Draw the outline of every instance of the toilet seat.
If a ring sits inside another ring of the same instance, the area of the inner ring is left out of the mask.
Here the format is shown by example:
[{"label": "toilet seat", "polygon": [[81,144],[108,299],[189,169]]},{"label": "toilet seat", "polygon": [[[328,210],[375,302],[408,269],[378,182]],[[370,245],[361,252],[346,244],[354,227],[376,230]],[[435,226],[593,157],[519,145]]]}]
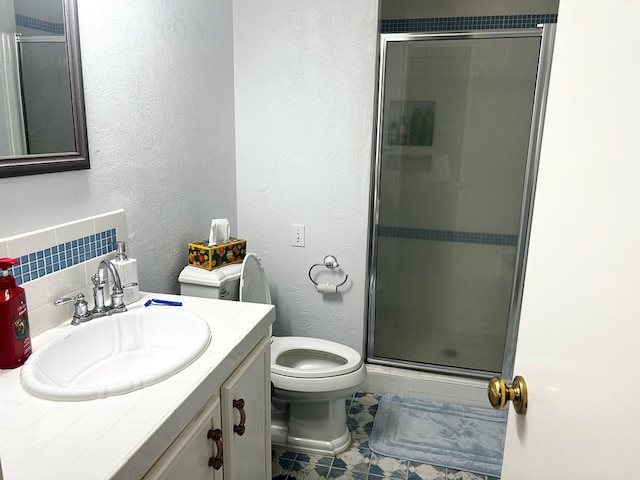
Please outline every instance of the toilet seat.
[{"label": "toilet seat", "polygon": [[[288,336],[286,337],[272,337],[271,344],[271,371],[276,374],[288,377],[299,378],[325,378],[348,374],[358,369],[362,364],[361,356],[354,350],[348,346],[327,340],[307,337],[300,337]],[[292,354],[287,356],[287,352]]]},{"label": "toilet seat", "polygon": [[[316,401],[332,401],[338,398],[351,395],[356,389],[364,383],[366,376],[366,368],[359,353],[348,346],[327,340],[308,337],[271,337],[271,379],[276,390],[286,391],[290,401],[293,394],[297,402]],[[244,258],[240,279],[239,300],[243,302],[271,304],[271,298],[266,276],[259,257],[249,252]],[[306,394],[315,393],[311,396]]]},{"label": "toilet seat", "polygon": [[265,304],[271,304],[271,297],[265,272],[260,260],[254,253],[248,253],[243,260],[240,278],[240,291],[239,296],[240,302],[245,302]]}]

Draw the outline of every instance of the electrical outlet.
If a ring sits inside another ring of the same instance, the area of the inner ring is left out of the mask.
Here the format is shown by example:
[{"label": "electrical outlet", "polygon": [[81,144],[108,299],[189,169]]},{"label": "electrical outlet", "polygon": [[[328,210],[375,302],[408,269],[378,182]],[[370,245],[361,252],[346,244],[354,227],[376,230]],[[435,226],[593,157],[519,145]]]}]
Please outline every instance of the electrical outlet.
[{"label": "electrical outlet", "polygon": [[303,247],[305,246],[305,225],[300,225],[292,224],[292,246]]}]

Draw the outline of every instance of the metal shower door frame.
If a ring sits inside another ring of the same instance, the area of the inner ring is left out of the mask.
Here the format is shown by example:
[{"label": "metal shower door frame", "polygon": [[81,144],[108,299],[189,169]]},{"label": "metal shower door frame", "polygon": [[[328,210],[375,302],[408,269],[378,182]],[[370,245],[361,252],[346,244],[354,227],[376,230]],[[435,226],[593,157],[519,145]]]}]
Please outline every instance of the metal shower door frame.
[{"label": "metal shower door frame", "polygon": [[[374,147],[375,155],[372,170],[372,197],[370,209],[370,225],[368,279],[367,320],[366,344],[365,349],[367,362],[381,365],[478,378],[489,378],[498,373],[508,378],[512,377],[516,349],[530,231],[541,145],[556,27],[556,24],[542,24],[535,28],[473,31],[469,32],[399,33],[380,34],[380,55],[378,85],[376,135]],[[502,372],[483,372],[459,367],[422,364],[411,361],[402,361],[378,358],[373,355],[376,297],[375,293],[377,264],[376,256],[378,237],[382,151],[383,121],[385,93],[385,72],[387,56],[387,47],[388,43],[423,40],[497,39],[502,38],[522,38],[525,37],[541,37],[526,165],[523,198],[520,215],[514,272],[510,301]]]}]

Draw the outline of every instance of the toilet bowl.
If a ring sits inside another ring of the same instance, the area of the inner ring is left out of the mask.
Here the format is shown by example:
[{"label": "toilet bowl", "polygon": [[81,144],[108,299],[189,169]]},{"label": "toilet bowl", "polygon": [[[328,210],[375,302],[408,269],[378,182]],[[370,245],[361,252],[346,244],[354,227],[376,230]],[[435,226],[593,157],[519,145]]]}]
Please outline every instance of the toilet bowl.
[{"label": "toilet bowl", "polygon": [[[351,438],[346,422],[346,400],[360,388],[366,379],[366,368],[360,354],[350,347],[328,340],[298,336],[280,337],[272,336],[271,341],[271,380],[273,387],[271,436],[273,444],[304,452],[334,455],[349,448]],[[181,293],[185,295],[216,297],[220,291],[226,294],[223,298],[253,303],[271,304],[271,298],[264,270],[258,257],[248,253],[240,267],[233,265],[208,272],[194,267],[186,267],[180,275]]]},{"label": "toilet bowl", "polygon": [[358,352],[346,346],[326,340],[306,337],[272,337],[271,346],[271,380],[274,386],[272,421],[272,443],[307,452],[334,455],[348,448],[352,439],[346,423],[346,399],[355,393],[364,382],[366,377],[366,368]]}]

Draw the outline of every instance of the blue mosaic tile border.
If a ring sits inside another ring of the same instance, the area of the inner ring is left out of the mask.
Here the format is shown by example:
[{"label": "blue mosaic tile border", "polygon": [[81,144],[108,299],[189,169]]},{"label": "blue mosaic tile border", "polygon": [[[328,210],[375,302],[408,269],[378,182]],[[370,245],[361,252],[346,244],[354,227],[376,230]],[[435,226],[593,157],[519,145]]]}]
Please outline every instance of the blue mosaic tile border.
[{"label": "blue mosaic tile border", "polygon": [[16,26],[19,26],[33,29],[52,34],[59,35],[64,35],[64,23],[56,23],[50,22],[36,18],[23,15],[20,14],[16,14],[15,17]]},{"label": "blue mosaic tile border", "polygon": [[378,236],[410,239],[429,240],[436,241],[490,245],[513,246],[517,246],[517,235],[499,234],[488,233],[466,232],[412,228],[383,226],[378,226]]},{"label": "blue mosaic tile border", "polygon": [[87,236],[24,255],[19,258],[20,264],[11,268],[12,275],[16,278],[16,283],[21,284],[44,276],[51,273],[67,268],[108,253],[115,250],[116,240],[116,229],[114,228],[99,233]]},{"label": "blue mosaic tile border", "polygon": [[529,14],[525,15],[508,15],[486,16],[458,17],[426,18],[396,19],[389,19],[381,20],[380,25],[380,29],[381,33],[396,33],[442,31],[476,30],[495,29],[520,28],[533,28],[542,23],[557,23],[557,14]]}]

